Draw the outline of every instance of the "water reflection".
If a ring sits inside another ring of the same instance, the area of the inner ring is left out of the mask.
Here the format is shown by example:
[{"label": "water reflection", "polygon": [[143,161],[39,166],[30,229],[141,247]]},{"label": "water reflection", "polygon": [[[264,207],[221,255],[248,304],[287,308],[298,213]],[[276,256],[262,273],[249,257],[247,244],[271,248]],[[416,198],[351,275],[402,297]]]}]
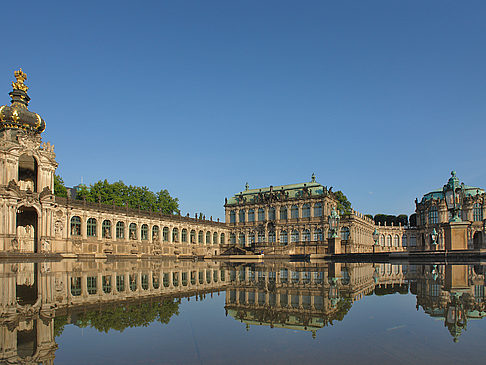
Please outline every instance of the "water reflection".
[{"label": "water reflection", "polygon": [[215,293],[225,292],[224,309],[228,317],[244,323],[247,331],[253,326],[264,326],[309,332],[312,337],[316,337],[317,331],[345,319],[353,304],[370,296],[383,296],[395,294],[413,294],[416,298],[416,308],[431,317],[441,319],[455,343],[467,328],[468,321],[483,318],[486,314],[484,297],[485,267],[481,265],[452,265],[434,264],[426,265],[379,263],[305,263],[293,262],[255,263],[235,263],[143,260],[114,262],[98,261],[65,261],[58,262],[24,263],[0,263],[0,360],[9,363],[35,363],[52,364],[58,347],[56,340],[69,324],[84,328],[92,328],[105,333],[111,330],[122,332],[129,327],[145,327],[156,322],[167,325],[174,316],[182,315],[180,305],[182,297],[197,301]]}]

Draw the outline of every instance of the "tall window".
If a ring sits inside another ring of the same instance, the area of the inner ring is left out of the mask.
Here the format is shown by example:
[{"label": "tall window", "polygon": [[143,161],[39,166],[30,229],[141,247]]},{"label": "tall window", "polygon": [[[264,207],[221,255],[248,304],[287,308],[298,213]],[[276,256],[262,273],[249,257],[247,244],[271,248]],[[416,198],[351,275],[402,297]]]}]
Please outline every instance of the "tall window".
[{"label": "tall window", "polygon": [[284,245],[287,245],[288,241],[288,236],[287,231],[284,230],[280,232],[280,243]]},{"label": "tall window", "polygon": [[416,247],[417,243],[416,237],[415,235],[411,235],[410,240],[410,246],[412,247]]},{"label": "tall window", "polygon": [[183,243],[187,243],[187,229],[183,228],[185,229],[182,229],[181,239]]},{"label": "tall window", "polygon": [[220,244],[225,244],[225,237],[224,233],[221,233],[220,238]]},{"label": "tall window", "polygon": [[343,227],[341,230],[341,239],[347,241],[349,239],[350,231],[348,227]]},{"label": "tall window", "polygon": [[297,205],[293,205],[291,208],[291,218],[294,219],[299,217],[299,209]]},{"label": "tall window", "polygon": [[407,235],[403,235],[402,238],[402,245],[403,247],[407,247],[408,244],[407,239]]},{"label": "tall window", "polygon": [[214,231],[213,238],[213,244],[218,244],[218,234],[215,232]]},{"label": "tall window", "polygon": [[268,238],[268,242],[270,243],[274,243],[276,242],[276,238],[275,231],[269,231]]},{"label": "tall window", "polygon": [[255,220],[255,213],[254,209],[249,209],[248,214],[248,222],[254,222]]},{"label": "tall window", "polygon": [[236,244],[236,235],[233,233],[231,233],[230,236],[230,244]]},{"label": "tall window", "polygon": [[302,210],[302,216],[303,218],[307,218],[310,217],[310,204],[307,203],[303,205]]},{"label": "tall window", "polygon": [[262,243],[265,242],[265,232],[259,232],[258,235],[258,243]]},{"label": "tall window", "polygon": [[179,241],[179,233],[178,228],[173,228],[172,233],[172,242],[174,242],[178,243]]},{"label": "tall window", "polygon": [[164,242],[168,242],[169,240],[169,229],[168,227],[164,227],[163,230],[163,240]]},{"label": "tall window", "polygon": [[245,210],[240,210],[239,213],[239,221],[240,223],[244,223],[245,221],[245,212],[246,214]]},{"label": "tall window", "polygon": [[309,229],[305,229],[303,232],[303,233],[302,237],[304,242],[309,242],[310,240],[310,231]]},{"label": "tall window", "polygon": [[208,231],[206,234],[206,239],[205,243],[207,244],[211,244],[211,233]]},{"label": "tall window", "polygon": [[386,246],[391,247],[392,245],[392,239],[391,235],[387,235],[386,240]]},{"label": "tall window", "polygon": [[321,217],[322,215],[322,203],[319,202],[314,205],[314,216],[317,217]]},{"label": "tall window", "polygon": [[112,236],[111,233],[111,221],[107,220],[104,220],[102,224],[102,238],[110,238],[110,240]]},{"label": "tall window", "polygon": [[141,227],[141,239],[144,240],[148,240],[148,226],[147,224],[143,224]]},{"label": "tall window", "polygon": [[399,245],[399,236],[397,235],[395,235],[393,239],[393,245],[394,247],[398,247]]},{"label": "tall window", "polygon": [[129,238],[132,240],[136,240],[137,238],[137,225],[135,223],[131,223],[129,226]]},{"label": "tall window", "polygon": [[291,242],[294,243],[298,242],[299,240],[299,232],[297,230],[293,230],[291,234]]},{"label": "tall window", "polygon": [[255,233],[253,232],[252,231],[249,235],[249,242],[250,244],[254,244],[255,242]]},{"label": "tall window", "polygon": [[120,221],[118,221],[116,225],[116,238],[119,239],[124,239],[124,222]]},{"label": "tall window", "polygon": [[71,219],[71,235],[74,236],[80,236],[81,234],[81,218],[78,216],[73,216]]},{"label": "tall window", "polygon": [[473,206],[473,221],[482,221],[483,219],[483,211],[482,207],[480,203],[475,203]]},{"label": "tall window", "polygon": [[322,229],[321,228],[317,228],[314,232],[314,241],[322,241],[323,237]]},{"label": "tall window", "polygon": [[259,208],[258,211],[258,221],[264,221],[265,219],[265,212],[263,208]]},{"label": "tall window", "polygon": [[438,224],[438,211],[436,206],[432,206],[429,211],[429,224]]},{"label": "tall window", "polygon": [[240,246],[244,246],[245,244],[245,234],[241,233],[239,235],[239,241],[238,241]]},{"label": "tall window", "polygon": [[280,219],[283,220],[287,220],[288,218],[288,210],[286,206],[282,206],[280,209]]},{"label": "tall window", "polygon": [[196,234],[195,230],[191,230],[190,235],[190,243],[191,243],[195,244],[196,242]]},{"label": "tall window", "polygon": [[235,223],[236,221],[236,215],[235,211],[230,211],[230,223]]},{"label": "tall window", "polygon": [[271,220],[275,220],[276,216],[275,208],[274,207],[270,207],[268,213],[268,219]]},{"label": "tall window", "polygon": [[204,235],[203,231],[199,231],[198,234],[198,242],[199,244],[203,244]]},{"label": "tall window", "polygon": [[159,240],[159,227],[156,225],[155,224],[152,228],[152,239],[154,242],[158,242]]},{"label": "tall window", "polygon": [[96,237],[97,223],[96,219],[92,218],[89,218],[87,221],[87,236],[92,237]]},{"label": "tall window", "polygon": [[382,233],[382,235],[380,235],[380,242],[379,242],[381,246],[384,246],[385,244],[385,237]]}]

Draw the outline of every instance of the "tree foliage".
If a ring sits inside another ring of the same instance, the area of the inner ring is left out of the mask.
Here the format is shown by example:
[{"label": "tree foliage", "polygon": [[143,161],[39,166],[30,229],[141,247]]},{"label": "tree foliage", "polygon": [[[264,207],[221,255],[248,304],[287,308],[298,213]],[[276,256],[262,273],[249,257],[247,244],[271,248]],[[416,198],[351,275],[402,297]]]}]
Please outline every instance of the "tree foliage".
[{"label": "tree foliage", "polygon": [[398,226],[400,223],[403,227],[408,225],[408,216],[403,214],[397,216],[393,215],[377,214],[373,217],[375,224],[387,225],[390,226],[393,224],[394,226]]},{"label": "tree foliage", "polygon": [[177,198],[172,198],[167,190],[163,189],[156,193],[150,191],[147,187],[127,186],[121,181],[110,183],[106,180],[102,181],[101,180],[89,186],[81,186],[77,193],[76,199],[81,200],[85,200],[91,202],[100,202],[106,204],[113,204],[122,207],[126,205],[130,208],[135,209],[158,211],[165,214],[173,214],[179,212]]},{"label": "tree foliage", "polygon": [[415,227],[417,226],[417,217],[416,213],[412,213],[414,214],[410,215],[410,226]]},{"label": "tree foliage", "polygon": [[352,207],[346,196],[341,190],[334,192],[334,196],[338,201],[338,211],[342,214],[351,214],[352,212]]},{"label": "tree foliage", "polygon": [[67,190],[64,183],[63,179],[58,175],[55,174],[54,177],[54,195],[60,197],[67,197]]}]

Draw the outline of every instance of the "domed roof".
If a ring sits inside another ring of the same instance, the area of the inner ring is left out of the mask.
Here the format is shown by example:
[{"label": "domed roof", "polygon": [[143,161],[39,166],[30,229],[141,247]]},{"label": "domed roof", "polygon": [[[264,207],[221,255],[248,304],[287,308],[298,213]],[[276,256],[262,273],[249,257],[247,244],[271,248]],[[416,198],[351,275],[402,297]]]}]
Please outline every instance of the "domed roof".
[{"label": "domed roof", "polygon": [[30,98],[27,94],[28,87],[23,83],[27,79],[27,75],[21,69],[14,72],[16,82],[12,82],[13,89],[9,94],[12,98],[10,106],[6,105],[0,106],[0,130],[11,129],[19,129],[40,133],[44,131],[46,126],[44,120],[36,113],[29,111],[27,108]]}]

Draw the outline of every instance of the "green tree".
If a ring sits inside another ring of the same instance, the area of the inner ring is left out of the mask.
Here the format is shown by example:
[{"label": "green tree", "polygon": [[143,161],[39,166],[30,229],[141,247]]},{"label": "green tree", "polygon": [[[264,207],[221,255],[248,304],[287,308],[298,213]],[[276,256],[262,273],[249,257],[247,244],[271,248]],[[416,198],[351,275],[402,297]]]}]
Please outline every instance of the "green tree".
[{"label": "green tree", "polygon": [[161,190],[155,194],[146,187],[128,186],[121,181],[110,183],[106,180],[102,181],[101,180],[87,187],[88,186],[81,186],[77,193],[76,199],[81,200],[85,200],[89,202],[100,202],[106,204],[114,205],[122,207],[126,204],[129,208],[136,209],[158,211],[165,214],[173,214],[179,212],[177,198],[172,198],[167,190]]},{"label": "green tree", "polygon": [[54,195],[60,197],[67,197],[67,190],[66,188],[63,180],[59,175],[55,174],[54,177]]},{"label": "green tree", "polygon": [[400,214],[402,215],[398,215],[398,222],[403,226],[408,226],[408,216],[404,214]]},{"label": "green tree", "polygon": [[410,215],[409,222],[410,220],[410,226],[415,227],[417,226],[417,217],[416,213],[412,213],[414,214]]},{"label": "green tree", "polygon": [[342,214],[351,214],[352,212],[352,207],[346,196],[341,190],[334,192],[334,196],[338,201],[338,211]]}]

